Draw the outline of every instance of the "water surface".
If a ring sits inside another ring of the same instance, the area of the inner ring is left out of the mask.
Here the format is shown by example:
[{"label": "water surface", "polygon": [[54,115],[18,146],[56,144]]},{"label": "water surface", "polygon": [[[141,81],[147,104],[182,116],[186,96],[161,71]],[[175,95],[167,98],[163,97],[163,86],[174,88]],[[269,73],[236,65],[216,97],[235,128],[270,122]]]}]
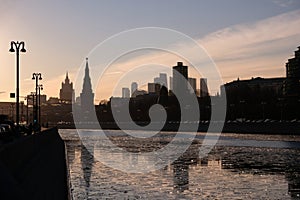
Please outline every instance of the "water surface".
[{"label": "water surface", "polygon": [[[187,151],[174,162],[170,162],[162,169],[146,173],[126,173],[109,167],[94,158],[93,154],[97,155],[102,147],[97,144],[97,140],[105,140],[105,138],[96,136],[92,130],[86,130],[87,134],[84,140],[87,147],[83,146],[75,130],[60,130],[62,137],[66,141],[73,199],[300,199],[300,136],[295,136],[236,134],[222,134],[217,144],[206,157],[199,159],[199,147],[205,135],[204,133],[198,133],[195,140]],[[127,136],[120,131],[105,131],[112,141],[120,147],[132,152],[137,152],[134,156],[116,152],[109,155],[112,162],[120,161],[125,165],[135,165],[143,159],[138,152],[152,151],[161,148],[173,139],[175,133],[166,132],[147,140],[135,139]],[[180,133],[183,139],[188,137],[189,133]]]}]

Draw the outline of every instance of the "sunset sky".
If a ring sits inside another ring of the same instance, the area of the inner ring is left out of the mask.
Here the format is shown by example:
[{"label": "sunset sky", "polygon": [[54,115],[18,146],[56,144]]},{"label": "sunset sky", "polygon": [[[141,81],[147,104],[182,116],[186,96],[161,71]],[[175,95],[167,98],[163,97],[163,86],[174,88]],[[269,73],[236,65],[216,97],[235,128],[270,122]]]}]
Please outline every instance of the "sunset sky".
[{"label": "sunset sky", "polygon": [[[166,67],[175,65],[181,58],[159,51],[152,52],[144,51],[134,53],[128,58],[120,59],[101,81],[92,78],[95,70],[92,51],[95,47],[108,38],[121,32],[136,28],[149,27],[158,27],[170,29],[180,32],[192,38],[202,46],[215,63],[219,70],[224,83],[231,81],[238,78],[243,79],[260,76],[265,77],[280,77],[285,76],[285,64],[300,44],[300,0],[294,0],[212,0],[208,1],[196,0],[162,0],[143,1],[137,0],[111,1],[93,0],[86,1],[80,0],[65,1],[59,0],[26,0],[0,0],[0,95],[0,101],[15,101],[9,98],[9,93],[15,92],[15,54],[9,53],[10,41],[24,41],[27,52],[20,57],[20,95],[24,96],[34,90],[34,82],[31,78],[33,72],[41,72],[43,76],[44,93],[48,96],[58,97],[61,83],[65,79],[65,74],[68,70],[71,81],[75,82],[80,68],[84,65],[85,57],[90,56],[91,74],[93,89],[96,94],[95,99],[96,103],[113,95],[120,95],[120,86],[130,87],[131,81],[137,81],[140,86],[152,80],[161,71],[171,74],[171,68]],[[147,72],[147,77],[125,75],[141,64],[143,72]],[[191,72],[190,76],[199,78],[200,76]],[[80,88],[76,90],[76,96],[79,96]],[[164,66],[164,68],[156,67],[152,64]],[[113,85],[120,80],[119,86]],[[217,92],[216,86],[211,92]],[[116,87],[116,93],[111,90]],[[199,79],[196,86],[199,88]]]}]

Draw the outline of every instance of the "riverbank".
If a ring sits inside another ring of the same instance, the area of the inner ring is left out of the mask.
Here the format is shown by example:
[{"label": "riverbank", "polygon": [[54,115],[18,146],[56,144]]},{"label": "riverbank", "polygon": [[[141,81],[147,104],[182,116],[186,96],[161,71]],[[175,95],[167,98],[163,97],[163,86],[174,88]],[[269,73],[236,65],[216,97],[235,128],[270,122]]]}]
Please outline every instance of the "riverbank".
[{"label": "riverbank", "polygon": [[[207,132],[209,127],[209,132],[215,132],[221,129],[223,133],[231,133],[264,134],[281,134],[296,135],[300,135],[300,122],[294,121],[249,121],[241,122],[237,121],[227,122],[223,124],[222,122],[210,122],[207,121],[203,122],[183,122],[183,125],[188,128],[182,130],[185,131],[189,131],[189,125],[199,123],[198,132]],[[56,126],[60,129],[72,129],[76,128],[93,129],[99,129],[98,121],[94,123],[81,123],[76,125],[71,123],[65,124],[59,124]],[[180,124],[180,122],[175,121],[173,122],[167,122],[163,127],[162,131],[177,131]],[[120,129],[115,122],[101,122],[100,124],[102,129],[120,130]],[[121,125],[127,129],[134,129],[129,123],[123,122]],[[138,125],[142,126],[146,126],[148,122],[139,122]],[[158,121],[157,127],[161,127],[161,125]]]},{"label": "riverbank", "polygon": [[65,149],[64,143],[59,134],[57,128],[51,128],[53,129],[48,129],[36,134],[21,138],[10,143],[0,146],[0,189],[1,199],[8,199],[12,200],[16,199],[47,200],[53,199],[58,200],[63,200],[68,199],[67,172],[66,166]]}]

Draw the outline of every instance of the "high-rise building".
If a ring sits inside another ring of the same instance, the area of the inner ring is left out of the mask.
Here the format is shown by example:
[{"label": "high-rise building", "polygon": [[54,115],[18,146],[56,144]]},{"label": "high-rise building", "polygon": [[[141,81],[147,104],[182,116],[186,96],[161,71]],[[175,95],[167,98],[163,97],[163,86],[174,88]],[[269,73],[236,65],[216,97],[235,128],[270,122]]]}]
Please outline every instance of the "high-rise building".
[{"label": "high-rise building", "polygon": [[186,93],[188,88],[187,87],[188,71],[188,67],[183,65],[183,63],[178,61],[177,66],[173,66],[173,91],[175,94],[178,93],[182,95]]},{"label": "high-rise building", "polygon": [[129,88],[122,88],[122,98],[130,98],[130,92]]},{"label": "high-rise building", "polygon": [[167,79],[167,74],[163,73],[161,73],[160,72],[159,77],[155,77],[154,79],[154,83],[157,83],[161,85],[162,86],[166,86],[164,87],[168,88]]},{"label": "high-rise building", "polygon": [[170,87],[169,90],[173,90],[173,77],[170,77],[169,79],[169,83]]},{"label": "high-rise building", "polygon": [[207,84],[207,79],[205,78],[200,78],[200,97],[204,97],[209,96],[209,94]]},{"label": "high-rise building", "polygon": [[286,79],[284,89],[284,94],[288,97],[299,97],[300,95],[300,46],[299,46],[297,51],[295,51],[295,54],[294,58],[289,59],[287,63],[286,64]]},{"label": "high-rise building", "polygon": [[159,95],[160,91],[161,85],[157,83],[148,83],[148,93],[151,94],[155,94]]},{"label": "high-rise building", "polygon": [[137,82],[132,82],[131,87],[131,96],[133,96],[134,92],[137,91],[138,87],[138,86]]},{"label": "high-rise building", "polygon": [[60,100],[64,102],[67,102],[71,103],[73,102],[75,97],[74,95],[75,95],[73,87],[73,83],[71,82],[70,81],[70,80],[68,76],[68,71],[66,74],[65,82],[62,82],[62,86],[60,90]]},{"label": "high-rise building", "polygon": [[188,78],[188,81],[191,87],[188,87],[188,88],[190,92],[191,93],[192,93],[196,94],[197,90],[196,92],[196,78]]},{"label": "high-rise building", "polygon": [[92,112],[94,109],[94,94],[92,90],[91,80],[89,74],[88,58],[86,58],[86,62],[85,73],[83,85],[82,91],[80,95],[81,110],[86,113],[88,112]]}]

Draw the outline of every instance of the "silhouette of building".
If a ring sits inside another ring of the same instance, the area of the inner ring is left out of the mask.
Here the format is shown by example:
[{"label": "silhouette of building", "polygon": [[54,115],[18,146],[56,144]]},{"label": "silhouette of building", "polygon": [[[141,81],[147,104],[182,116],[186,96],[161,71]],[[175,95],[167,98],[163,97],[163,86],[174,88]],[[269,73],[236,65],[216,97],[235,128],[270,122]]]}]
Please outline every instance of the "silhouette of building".
[{"label": "silhouette of building", "polygon": [[65,80],[64,84],[62,81],[62,86],[60,90],[60,100],[65,102],[72,103],[74,101],[75,97],[74,95],[75,95],[73,87],[73,83],[71,82],[70,81],[69,76],[68,78],[68,73],[67,71]]},{"label": "silhouette of building", "polygon": [[164,86],[162,86],[160,90],[159,97],[157,101],[157,103],[163,106],[163,107],[167,107],[168,105],[168,91],[166,87]]},{"label": "silhouette of building", "polygon": [[[36,100],[35,97],[33,99],[33,95],[27,95],[26,97],[27,105],[31,106],[35,104],[36,103],[32,101]],[[40,102],[41,105],[47,103],[47,95],[43,94],[41,94],[39,98]]]},{"label": "silhouette of building", "polygon": [[170,85],[169,90],[173,90],[173,77],[169,77],[169,83]]},{"label": "silhouette of building", "polygon": [[[239,90],[244,90],[244,89],[249,90],[245,92],[250,92],[251,89],[254,92],[258,92],[258,90],[266,91],[267,90],[271,91],[278,96],[282,96],[283,92],[283,86],[285,79],[286,78],[264,78],[258,77],[256,78],[255,78],[243,80],[238,79],[234,81],[227,83],[223,86],[225,86],[226,93],[229,92]],[[223,91],[222,89],[221,92]],[[220,94],[223,95],[225,94]]]},{"label": "silhouette of building", "polygon": [[159,83],[148,83],[148,93],[151,94],[155,94],[159,95],[161,86]]},{"label": "silhouette of building", "polygon": [[154,83],[157,83],[161,85],[162,86],[166,86],[164,87],[168,88],[167,79],[167,74],[163,73],[161,73],[160,72],[159,77],[155,77],[154,79]]},{"label": "silhouette of building", "polygon": [[94,109],[94,94],[92,90],[91,80],[89,74],[88,58],[86,58],[86,63],[84,80],[83,85],[82,91],[80,95],[81,111],[84,113],[88,113],[93,111]]},{"label": "silhouette of building", "polygon": [[50,97],[47,102],[49,104],[59,104],[60,102],[59,98],[55,97]]},{"label": "silhouette of building", "polygon": [[209,96],[209,94],[207,84],[207,79],[205,78],[200,78],[200,97],[204,97]]},{"label": "silhouette of building", "polygon": [[188,87],[189,91],[191,92],[189,93],[196,93],[196,78],[188,78],[188,81],[191,87]]},{"label": "silhouette of building", "polygon": [[135,97],[147,94],[147,91],[143,90],[136,90],[132,95],[132,97]]},{"label": "silhouette of building", "polygon": [[131,87],[131,96],[133,96],[133,95],[138,88],[138,86],[137,82],[132,82]]},{"label": "silhouette of building", "polygon": [[188,67],[183,65],[183,63],[178,61],[177,66],[173,66],[173,91],[176,95],[176,93],[182,94],[185,94],[187,90],[188,71]]},{"label": "silhouette of building", "polygon": [[287,63],[286,64],[286,79],[284,89],[284,94],[288,97],[296,97],[296,98],[300,96],[300,46],[299,46],[297,51],[295,51],[295,55],[294,58],[289,59]]},{"label": "silhouette of building", "polygon": [[130,92],[129,88],[122,88],[122,98],[129,98],[130,96]]}]

